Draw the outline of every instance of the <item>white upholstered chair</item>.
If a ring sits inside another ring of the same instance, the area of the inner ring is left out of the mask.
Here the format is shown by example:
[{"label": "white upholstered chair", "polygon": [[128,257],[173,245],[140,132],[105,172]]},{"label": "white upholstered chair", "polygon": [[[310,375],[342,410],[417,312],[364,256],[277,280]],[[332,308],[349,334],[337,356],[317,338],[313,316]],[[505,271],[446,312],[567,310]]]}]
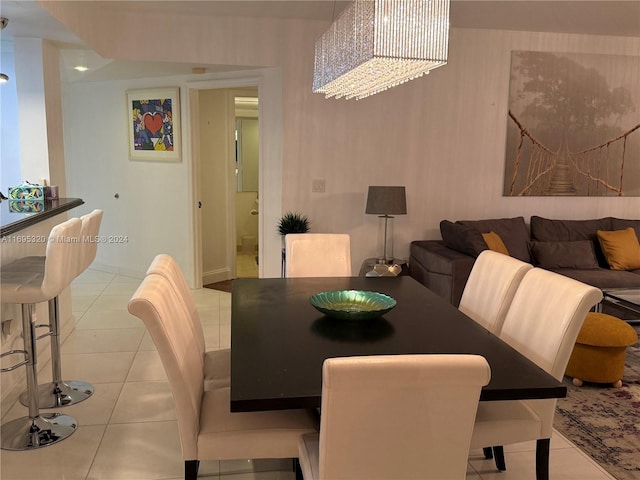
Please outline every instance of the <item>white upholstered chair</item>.
[{"label": "white upholstered chair", "polygon": [[301,410],[237,413],[230,413],[230,387],[222,387],[205,390],[201,349],[191,324],[190,315],[168,279],[164,275],[148,274],[131,299],[128,306],[129,312],[141,319],[149,332],[159,354],[173,394],[185,468],[185,480],[196,480],[200,460],[212,460],[262,458],[296,458],[298,441],[301,435],[317,430],[317,421],[313,411]]},{"label": "white upholstered chair", "polygon": [[[28,450],[52,444],[68,437],[76,430],[77,423],[73,417],[56,413],[40,414],[40,407],[37,377],[37,355],[34,318],[35,304],[53,300],[69,285],[75,276],[76,270],[78,240],[81,229],[81,221],[77,218],[72,218],[52,228],[47,241],[46,251],[41,268],[26,269],[3,267],[0,276],[2,303],[22,304],[22,323],[24,350],[13,350],[2,355],[23,354],[25,360],[5,370],[10,370],[26,364],[27,391],[24,398],[28,409],[28,416],[15,419],[3,424],[0,436],[2,448],[10,450]],[[50,308],[49,314],[51,323],[53,313]]]},{"label": "white upholstered chair", "polygon": [[[80,380],[63,380],[61,361],[61,331],[59,313],[58,296],[49,300],[49,318],[50,334],[52,381],[38,385],[40,408],[53,408],[72,405],[82,402],[91,396],[94,391],[93,385],[88,382]],[[95,258],[99,241],[98,236],[103,215],[103,210],[96,209],[80,218],[81,225],[79,235],[76,243],[69,246],[76,251],[70,254],[74,256],[75,271],[71,273],[71,280],[79,275],[89,267]],[[29,256],[18,259],[3,269],[7,271],[20,272],[44,273],[46,261],[46,256]],[[20,397],[21,404],[28,405],[28,392],[24,392]]]},{"label": "white upholstered chair", "polygon": [[172,256],[165,254],[158,254],[154,259],[145,274],[156,274],[164,276],[170,283],[176,294],[188,312],[188,317],[198,349],[201,353],[205,380],[205,390],[217,387],[230,386],[230,348],[206,351],[204,334],[200,315],[191,291],[178,264]]},{"label": "white upholstered chair", "polygon": [[320,433],[303,435],[299,447],[299,459],[304,480],[395,480],[410,479],[433,480],[465,479],[471,434],[481,389],[490,380],[490,369],[484,357],[473,355],[391,355],[383,356],[349,357],[326,359],[323,366],[322,406]]},{"label": "white upholstered chair", "polygon": [[80,217],[82,222],[81,233],[81,244],[79,256],[77,275],[83,273],[92,263],[95,259],[99,242],[99,236],[100,228],[104,212],[100,209],[94,209],[93,211]]},{"label": "white upholstered chair", "polygon": [[[526,273],[517,290],[504,322],[500,335],[502,339],[557,379],[562,379],[577,336],[588,311],[603,298],[600,290],[567,277],[538,268],[533,268]],[[537,440],[536,463],[536,480],[547,480],[549,476],[549,451],[556,403],[555,399],[482,402],[478,409],[471,445],[471,449],[492,446],[498,469],[505,470],[503,445],[532,440]]]},{"label": "white upholstered chair", "polygon": [[350,236],[346,234],[330,234],[319,233],[315,234],[289,234],[285,236],[285,277],[314,277],[351,276]]},{"label": "white upholstered chair", "polygon": [[458,309],[493,333],[498,335],[516,291],[526,272],[533,268],[532,265],[509,256],[490,250],[485,250],[477,257],[464,289]]}]

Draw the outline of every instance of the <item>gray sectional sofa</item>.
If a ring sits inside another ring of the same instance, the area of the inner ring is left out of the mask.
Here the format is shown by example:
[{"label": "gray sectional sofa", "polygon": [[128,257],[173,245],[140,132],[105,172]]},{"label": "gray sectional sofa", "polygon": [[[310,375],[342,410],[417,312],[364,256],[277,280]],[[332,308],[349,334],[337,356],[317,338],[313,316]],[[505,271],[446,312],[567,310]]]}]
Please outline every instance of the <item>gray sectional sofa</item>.
[{"label": "gray sectional sofa", "polygon": [[567,276],[600,288],[640,288],[640,269],[630,270],[611,270],[596,235],[597,230],[612,231],[633,228],[638,239],[640,239],[640,220],[631,220],[609,217],[590,220],[554,220],[532,215],[528,226],[523,217],[452,222],[445,220],[440,223],[442,240],[429,240],[413,241],[410,246],[409,274],[435,292],[450,301],[453,305],[458,306],[466,282],[478,254],[488,247],[481,233],[496,232],[511,256],[535,265]]}]

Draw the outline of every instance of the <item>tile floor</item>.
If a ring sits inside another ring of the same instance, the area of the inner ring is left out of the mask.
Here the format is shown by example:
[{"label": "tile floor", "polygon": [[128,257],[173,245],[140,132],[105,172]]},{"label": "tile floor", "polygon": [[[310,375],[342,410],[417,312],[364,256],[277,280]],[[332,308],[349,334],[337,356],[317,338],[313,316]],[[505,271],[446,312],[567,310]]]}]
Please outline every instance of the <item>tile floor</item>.
[{"label": "tile floor", "polygon": [[[177,480],[182,478],[183,470],[177,428],[170,391],[159,359],[152,343],[141,322],[126,311],[126,304],[141,280],[88,270],[72,284],[73,311],[76,319],[76,328],[62,345],[64,378],[87,380],[95,385],[95,394],[85,402],[61,410],[74,416],[80,425],[76,433],[59,444],[27,452],[0,451],[0,477],[4,480],[30,480],[38,478],[73,480]],[[506,447],[507,472],[496,472],[492,461],[484,460],[480,451],[471,452],[466,480],[513,480],[534,479],[534,454],[535,444],[533,442]],[[295,478],[289,461],[259,461],[240,460],[229,462],[201,462],[200,477],[234,480],[291,480]],[[208,289],[193,291],[200,311],[208,350],[230,346],[230,294]],[[551,476],[553,480],[602,480],[614,479],[558,433],[552,439]],[[18,403],[2,416],[3,421],[26,414],[26,408]],[[40,381],[50,381],[50,368],[48,364],[41,369]]]},{"label": "tile floor", "polygon": [[259,276],[258,273],[257,252],[253,253],[249,253],[238,251],[236,258],[236,272],[237,278],[256,278]]}]

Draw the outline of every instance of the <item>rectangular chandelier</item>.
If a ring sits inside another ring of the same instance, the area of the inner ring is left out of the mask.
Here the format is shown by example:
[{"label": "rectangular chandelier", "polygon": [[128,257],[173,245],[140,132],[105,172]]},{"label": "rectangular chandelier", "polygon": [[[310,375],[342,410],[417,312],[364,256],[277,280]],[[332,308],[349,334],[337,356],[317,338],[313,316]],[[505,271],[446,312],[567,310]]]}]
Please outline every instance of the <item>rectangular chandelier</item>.
[{"label": "rectangular chandelier", "polygon": [[322,93],[327,97],[360,99],[419,77],[433,69],[446,64],[448,55],[449,13],[449,0],[355,0],[331,25],[327,31],[316,41],[313,92]]}]

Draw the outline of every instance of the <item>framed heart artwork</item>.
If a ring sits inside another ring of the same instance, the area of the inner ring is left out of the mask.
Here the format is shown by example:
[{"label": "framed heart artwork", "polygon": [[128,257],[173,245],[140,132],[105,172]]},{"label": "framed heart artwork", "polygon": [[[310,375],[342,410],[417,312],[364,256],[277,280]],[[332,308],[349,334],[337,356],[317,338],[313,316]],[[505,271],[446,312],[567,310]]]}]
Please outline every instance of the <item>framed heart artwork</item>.
[{"label": "framed heart artwork", "polygon": [[180,121],[179,88],[163,88],[127,91],[127,108],[129,128],[129,159],[134,160],[180,161]]}]

